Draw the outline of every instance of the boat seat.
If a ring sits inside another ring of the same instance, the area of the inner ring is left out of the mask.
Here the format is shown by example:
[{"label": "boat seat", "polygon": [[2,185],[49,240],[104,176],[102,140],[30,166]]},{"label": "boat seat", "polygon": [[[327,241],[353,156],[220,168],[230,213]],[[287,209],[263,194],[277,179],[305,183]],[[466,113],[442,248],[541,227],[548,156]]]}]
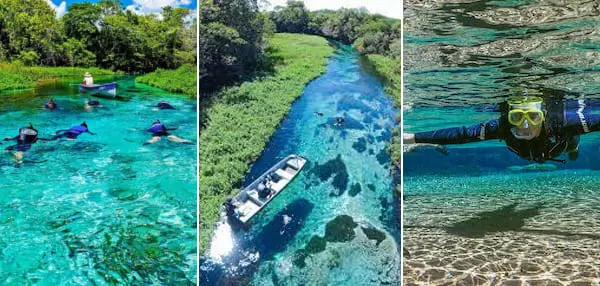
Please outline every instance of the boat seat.
[{"label": "boat seat", "polygon": [[296,170],[299,170],[300,168],[299,164],[299,160],[293,159],[286,161],[286,165],[287,165],[292,168]]},{"label": "boat seat", "polygon": [[257,205],[259,206],[263,206],[263,202],[251,195],[248,196],[248,197],[250,201],[251,201]]},{"label": "boat seat", "polygon": [[282,178],[289,180],[291,180],[292,176],[288,173],[281,169],[277,169],[275,172],[276,174]]}]

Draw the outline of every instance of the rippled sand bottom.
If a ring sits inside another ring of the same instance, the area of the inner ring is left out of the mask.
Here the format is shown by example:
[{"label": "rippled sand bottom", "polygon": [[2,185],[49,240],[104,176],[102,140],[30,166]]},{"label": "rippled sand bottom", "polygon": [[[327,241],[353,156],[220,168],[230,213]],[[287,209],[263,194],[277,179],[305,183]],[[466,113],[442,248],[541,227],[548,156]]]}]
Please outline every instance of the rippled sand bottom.
[{"label": "rippled sand bottom", "polygon": [[544,173],[505,174],[476,177],[405,177],[403,253],[403,285],[600,285],[600,182],[599,171],[568,170]]}]

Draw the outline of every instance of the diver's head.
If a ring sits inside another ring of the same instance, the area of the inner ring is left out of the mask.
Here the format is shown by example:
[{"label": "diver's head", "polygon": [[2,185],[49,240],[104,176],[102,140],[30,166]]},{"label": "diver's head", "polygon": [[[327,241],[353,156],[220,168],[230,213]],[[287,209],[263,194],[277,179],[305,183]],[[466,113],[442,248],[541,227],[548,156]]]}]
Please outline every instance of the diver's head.
[{"label": "diver's head", "polygon": [[540,97],[530,96],[522,96],[518,97],[514,97],[508,101],[509,108],[508,115],[508,120],[511,125],[511,133],[518,139],[527,140],[531,140],[539,136],[542,130],[545,117],[542,108],[542,100]]},{"label": "diver's head", "polygon": [[87,129],[88,127],[88,126],[86,122],[84,120],[84,122],[79,125],[86,127]]}]

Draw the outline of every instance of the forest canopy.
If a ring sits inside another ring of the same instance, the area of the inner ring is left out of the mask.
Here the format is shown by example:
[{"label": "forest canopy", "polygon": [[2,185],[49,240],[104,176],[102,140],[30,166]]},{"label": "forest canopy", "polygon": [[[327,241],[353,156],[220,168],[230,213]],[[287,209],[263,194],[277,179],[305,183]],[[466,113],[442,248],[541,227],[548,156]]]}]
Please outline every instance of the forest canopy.
[{"label": "forest canopy", "polygon": [[257,0],[201,0],[199,10],[199,37],[200,90],[209,92],[228,84],[268,69],[269,64],[264,56],[267,45],[265,39],[274,32],[283,33],[298,33],[318,35],[347,44],[351,44],[362,54],[377,54],[399,59],[401,54],[401,21],[370,13],[365,9],[349,9],[308,11],[302,1],[288,1],[286,6],[279,6],[270,12],[261,12]]},{"label": "forest canopy", "polygon": [[364,54],[379,54],[396,58],[400,58],[401,52],[400,48],[401,40],[401,21],[376,14],[370,14],[365,8],[355,9],[342,8],[337,10],[308,11],[302,1],[288,1],[286,6],[278,6],[269,14],[269,18],[274,22],[277,32],[302,33],[313,34],[340,41],[346,44],[353,44],[358,51]]},{"label": "forest canopy", "polygon": [[196,23],[187,21],[190,9],[165,7],[160,15],[138,15],[124,8],[118,0],[103,0],[97,3],[82,3],[72,4],[64,16],[58,19],[55,12],[45,0],[1,0],[0,5],[0,62],[19,62],[25,65],[99,67],[131,73],[139,73],[152,71],[158,68],[174,69],[186,63],[195,64],[196,58]]}]

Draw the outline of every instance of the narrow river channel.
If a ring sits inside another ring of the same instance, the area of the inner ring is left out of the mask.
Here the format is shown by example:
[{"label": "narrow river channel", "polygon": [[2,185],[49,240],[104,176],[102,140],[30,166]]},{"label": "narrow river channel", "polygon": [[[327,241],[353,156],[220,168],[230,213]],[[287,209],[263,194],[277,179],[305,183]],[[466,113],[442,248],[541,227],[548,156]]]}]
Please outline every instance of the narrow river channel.
[{"label": "narrow river channel", "polygon": [[[209,250],[200,260],[200,285],[242,284],[267,285],[394,285],[400,284],[399,213],[390,160],[386,147],[398,112],[389,96],[384,93],[381,80],[372,74],[357,52],[343,45],[329,60],[326,72],[308,85],[268,144],[262,155],[254,164],[244,183],[246,185],[287,155],[293,153],[305,156],[309,163],[295,180],[258,215],[252,219],[250,228],[246,231],[232,229],[228,224],[222,223],[217,227]],[[337,127],[335,117],[343,117],[346,121]]]}]

